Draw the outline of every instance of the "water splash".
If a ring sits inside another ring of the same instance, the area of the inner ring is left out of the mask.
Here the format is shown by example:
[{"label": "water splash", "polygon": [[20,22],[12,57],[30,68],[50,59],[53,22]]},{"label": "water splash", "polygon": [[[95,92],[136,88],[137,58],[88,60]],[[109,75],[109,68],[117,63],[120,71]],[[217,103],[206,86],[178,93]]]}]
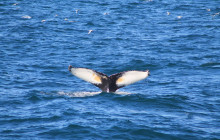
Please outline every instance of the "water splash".
[{"label": "water splash", "polygon": [[62,91],[58,92],[58,94],[67,96],[72,97],[85,97],[94,96],[99,94],[102,92],[67,92]]},{"label": "water splash", "polygon": [[124,95],[130,95],[135,93],[124,92],[122,91],[117,91],[113,94]]}]

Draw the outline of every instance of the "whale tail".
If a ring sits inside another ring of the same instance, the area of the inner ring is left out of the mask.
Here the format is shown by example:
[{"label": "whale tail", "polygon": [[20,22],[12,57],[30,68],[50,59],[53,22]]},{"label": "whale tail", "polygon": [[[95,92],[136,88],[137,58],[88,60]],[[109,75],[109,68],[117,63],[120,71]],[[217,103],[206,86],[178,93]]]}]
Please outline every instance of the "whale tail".
[{"label": "whale tail", "polygon": [[102,73],[98,72],[97,71],[85,68],[80,68],[72,67],[71,64],[68,68],[69,71],[75,76],[96,86],[102,90],[104,92],[114,92],[118,89],[123,87],[134,83],[144,79],[148,77],[149,73],[149,70],[143,71],[138,71],[134,70],[132,71],[128,71],[122,72],[108,76]]}]

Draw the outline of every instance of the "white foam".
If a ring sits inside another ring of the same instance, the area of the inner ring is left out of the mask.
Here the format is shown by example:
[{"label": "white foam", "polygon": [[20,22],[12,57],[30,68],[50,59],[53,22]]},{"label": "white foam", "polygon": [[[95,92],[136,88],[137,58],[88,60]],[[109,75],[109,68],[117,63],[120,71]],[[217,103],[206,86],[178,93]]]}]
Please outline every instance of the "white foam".
[{"label": "white foam", "polygon": [[22,18],[27,19],[31,19],[32,17],[28,15],[24,15],[23,17],[22,15]]},{"label": "white foam", "polygon": [[134,94],[135,93],[130,93],[121,91],[117,91],[113,94],[126,95]]},{"label": "white foam", "polygon": [[83,97],[94,96],[99,94],[102,92],[66,92],[60,91],[62,92],[57,92],[59,93],[57,94],[64,95],[71,97]]}]

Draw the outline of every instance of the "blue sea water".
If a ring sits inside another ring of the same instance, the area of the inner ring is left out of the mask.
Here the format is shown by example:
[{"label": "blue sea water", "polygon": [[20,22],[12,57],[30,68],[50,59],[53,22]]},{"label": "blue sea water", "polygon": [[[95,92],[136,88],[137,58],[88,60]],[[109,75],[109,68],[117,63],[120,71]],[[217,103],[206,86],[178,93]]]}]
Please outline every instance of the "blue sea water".
[{"label": "blue sea water", "polygon": [[[56,0],[9,0],[0,0],[0,7],[0,139],[126,139],[163,139],[197,140],[220,139],[220,4],[220,0],[197,0],[193,1],[185,0],[115,0],[111,1],[105,0],[83,0],[79,1],[71,0],[60,1]],[[98,88],[75,77],[67,70],[70,64],[76,67],[83,67],[90,68],[109,75],[123,71],[132,70],[150,70],[151,74],[147,79],[120,89],[115,93],[102,93]]]}]

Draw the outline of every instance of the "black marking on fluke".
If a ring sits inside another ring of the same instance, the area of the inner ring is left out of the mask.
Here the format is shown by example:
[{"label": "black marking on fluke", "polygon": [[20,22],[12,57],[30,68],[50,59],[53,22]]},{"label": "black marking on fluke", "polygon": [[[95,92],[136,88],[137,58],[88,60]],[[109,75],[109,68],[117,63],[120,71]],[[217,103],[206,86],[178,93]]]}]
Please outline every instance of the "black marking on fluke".
[{"label": "black marking on fluke", "polygon": [[86,68],[80,68],[72,67],[71,64],[68,68],[68,69],[72,74],[81,79],[91,83],[96,86],[102,90],[102,92],[114,92],[118,89],[144,79],[147,78],[150,73],[149,70],[143,71],[138,71],[134,70],[130,71],[126,71],[118,73],[108,76],[107,75],[100,72],[98,72],[94,70]]}]

